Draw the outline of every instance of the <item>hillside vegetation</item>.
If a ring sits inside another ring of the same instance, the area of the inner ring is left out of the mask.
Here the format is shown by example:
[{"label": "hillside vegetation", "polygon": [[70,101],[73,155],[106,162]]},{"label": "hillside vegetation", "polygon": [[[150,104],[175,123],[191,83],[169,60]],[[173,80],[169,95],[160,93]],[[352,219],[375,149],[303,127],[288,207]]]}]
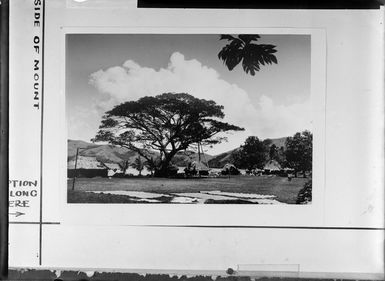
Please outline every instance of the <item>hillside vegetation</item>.
[{"label": "hillside vegetation", "polygon": [[[71,160],[75,157],[77,148],[80,148],[79,155],[91,157],[96,157],[97,160],[106,163],[116,163],[121,164],[127,161],[130,163],[134,162],[138,155],[137,153],[124,148],[106,144],[96,144],[78,140],[67,140],[68,150],[67,161]],[[204,154],[203,160],[207,160],[210,168],[220,168],[232,160],[232,154],[240,149],[237,148],[214,156],[208,154]],[[186,151],[184,152],[180,152],[175,155],[172,161],[173,165],[184,167],[191,161],[197,161],[199,157],[197,152],[190,151]],[[285,136],[284,138],[272,139],[272,144],[274,144],[278,147],[284,146],[286,138]],[[158,153],[154,152],[154,157],[156,157]]]}]

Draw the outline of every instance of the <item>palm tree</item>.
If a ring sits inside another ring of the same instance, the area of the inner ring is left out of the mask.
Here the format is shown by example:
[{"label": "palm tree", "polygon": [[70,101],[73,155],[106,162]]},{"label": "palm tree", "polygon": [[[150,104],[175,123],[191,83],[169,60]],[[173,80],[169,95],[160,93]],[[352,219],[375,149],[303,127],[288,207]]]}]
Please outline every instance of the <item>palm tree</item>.
[{"label": "palm tree", "polygon": [[150,171],[151,175],[152,178],[154,174],[154,172],[156,169],[156,162],[153,158],[152,156],[150,159],[150,161],[146,161],[144,162],[144,166]]},{"label": "palm tree", "polygon": [[257,44],[253,41],[257,41],[260,37],[259,35],[255,34],[256,35],[241,34],[236,37],[229,35],[221,35],[219,40],[228,40],[229,42],[218,54],[218,58],[227,66],[230,71],[241,62],[244,70],[247,74],[250,73],[253,77],[255,74],[255,72],[260,70],[260,65],[270,64],[275,63],[277,64],[277,58],[273,53],[277,52],[274,48],[277,46],[266,44]]},{"label": "palm tree", "polygon": [[140,156],[138,156],[131,165],[134,169],[138,170],[139,174],[140,177],[141,175],[141,173],[144,168],[144,164]]}]

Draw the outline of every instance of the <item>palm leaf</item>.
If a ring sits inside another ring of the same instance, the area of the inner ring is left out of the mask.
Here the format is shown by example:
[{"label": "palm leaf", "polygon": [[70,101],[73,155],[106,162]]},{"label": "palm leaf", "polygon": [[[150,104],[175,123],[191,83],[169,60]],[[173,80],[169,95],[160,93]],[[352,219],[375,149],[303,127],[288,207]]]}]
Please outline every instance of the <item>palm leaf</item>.
[{"label": "palm leaf", "polygon": [[226,46],[219,52],[218,56],[219,60],[220,58],[228,68],[230,70],[234,69],[234,67],[238,65],[240,62],[242,58],[241,54],[241,50],[237,49],[229,48],[231,47]]},{"label": "palm leaf", "polygon": [[222,35],[224,34],[220,35],[220,40],[230,40],[228,41],[235,39],[233,36],[229,35]]},{"label": "palm leaf", "polygon": [[243,55],[242,66],[245,72],[250,73],[253,77],[255,74],[255,72],[260,70],[260,66],[267,64],[277,63],[277,58],[272,54],[273,48],[276,46],[270,45],[248,44],[243,50]]},{"label": "palm leaf", "polygon": [[260,37],[259,35],[255,34],[256,35],[244,34],[240,34],[242,35],[238,35],[238,38],[245,42],[247,44],[248,44],[252,41],[257,41]]},{"label": "palm leaf", "polygon": [[275,48],[276,46],[268,44],[260,44],[250,43],[253,41],[257,41],[260,36],[256,34],[254,35],[244,34],[240,34],[237,38],[230,35],[221,35],[220,40],[224,39],[230,42],[225,46],[222,49],[218,54],[218,58],[225,64],[230,71],[234,69],[238,64],[242,62],[242,67],[246,73],[254,76],[256,72],[260,70],[261,65],[269,64],[278,63],[277,59],[274,54],[276,52]]}]

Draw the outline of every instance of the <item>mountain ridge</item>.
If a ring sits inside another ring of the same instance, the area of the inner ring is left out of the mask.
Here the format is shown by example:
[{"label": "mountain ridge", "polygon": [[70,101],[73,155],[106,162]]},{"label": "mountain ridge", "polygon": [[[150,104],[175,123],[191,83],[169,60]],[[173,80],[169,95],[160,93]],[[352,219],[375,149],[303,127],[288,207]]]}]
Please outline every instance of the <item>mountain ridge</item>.
[{"label": "mountain ridge", "polygon": [[[68,152],[67,157],[67,161],[72,160],[76,154],[77,148],[79,148],[79,155],[83,156],[94,157],[99,161],[106,163],[115,163],[123,165],[125,161],[132,163],[138,157],[137,153],[128,149],[108,144],[101,144],[89,143],[85,141],[67,139],[67,146]],[[218,168],[230,161],[232,153],[240,149],[239,147],[216,155],[203,154],[205,155],[200,157],[208,162],[209,166]],[[174,157],[172,163],[178,166],[185,166],[192,161],[197,161],[199,157],[197,152],[191,151],[180,151]],[[284,146],[287,137],[282,137],[284,138],[269,139],[278,147]],[[154,156],[156,156],[158,152],[154,152]]]},{"label": "mountain ridge", "polygon": [[[236,148],[219,154],[211,158],[208,162],[209,166],[211,167],[215,167],[217,168],[222,167],[227,163],[231,162],[232,160],[232,154],[240,150],[240,146]],[[273,144],[277,146],[277,148],[284,147],[285,149],[285,144],[287,137],[280,137],[282,138],[270,139],[271,138],[267,139],[272,141],[270,145],[274,145]]]}]

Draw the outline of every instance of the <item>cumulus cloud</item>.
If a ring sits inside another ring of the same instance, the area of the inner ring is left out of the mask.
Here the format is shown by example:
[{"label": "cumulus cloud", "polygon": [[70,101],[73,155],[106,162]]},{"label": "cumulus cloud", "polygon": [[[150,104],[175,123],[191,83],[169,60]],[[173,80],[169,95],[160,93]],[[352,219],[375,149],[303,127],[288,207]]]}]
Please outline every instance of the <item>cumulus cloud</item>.
[{"label": "cumulus cloud", "polygon": [[252,102],[247,92],[238,86],[221,79],[217,71],[204,65],[195,59],[188,60],[180,53],[176,52],[171,55],[167,68],[155,69],[141,66],[132,60],[128,60],[121,66],[115,66],[104,70],[100,70],[90,75],[89,83],[95,87],[103,95],[98,98],[96,103],[100,111],[104,111],[110,109],[115,105],[128,100],[136,100],[144,96],[154,96],[166,92],[183,92],[188,93],[198,98],[211,99],[224,106],[225,120],[229,122],[245,128],[247,130],[242,133],[238,132],[229,137],[229,142],[238,142],[231,147],[234,148],[244,141],[246,135],[256,135],[262,138],[271,138],[285,136],[310,127],[310,102],[287,106],[274,104],[273,100],[266,96],[261,96],[258,105]]},{"label": "cumulus cloud", "polygon": [[259,100],[257,111],[256,120],[258,124],[260,135],[271,138],[292,135],[293,133],[307,129],[311,129],[312,109],[310,99],[302,103],[297,103],[287,106],[274,104],[272,99],[266,96],[262,96]]}]

